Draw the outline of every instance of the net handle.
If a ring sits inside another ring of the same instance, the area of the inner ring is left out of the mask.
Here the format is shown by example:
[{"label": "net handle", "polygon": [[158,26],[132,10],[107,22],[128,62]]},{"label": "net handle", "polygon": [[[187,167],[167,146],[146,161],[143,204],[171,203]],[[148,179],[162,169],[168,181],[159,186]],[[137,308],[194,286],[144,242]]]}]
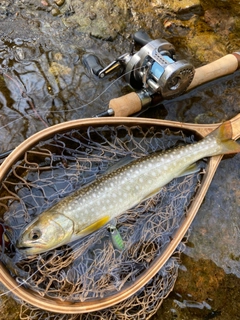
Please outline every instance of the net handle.
[{"label": "net handle", "polygon": [[[223,57],[204,66],[197,68],[195,72],[193,80],[187,89],[188,91],[200,85],[210,81],[233,73],[240,68],[240,53],[235,52],[237,53],[229,54]],[[129,116],[142,110],[142,104],[140,99],[137,93],[132,92],[128,94],[111,100],[108,107],[114,110],[114,116]]]}]

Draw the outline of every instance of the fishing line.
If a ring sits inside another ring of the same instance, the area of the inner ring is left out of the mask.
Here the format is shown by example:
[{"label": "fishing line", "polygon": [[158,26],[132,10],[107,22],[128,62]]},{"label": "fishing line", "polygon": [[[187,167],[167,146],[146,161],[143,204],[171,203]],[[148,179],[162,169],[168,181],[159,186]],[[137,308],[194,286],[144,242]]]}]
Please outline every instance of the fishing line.
[{"label": "fishing line", "polygon": [[[0,295],[1,296],[2,296],[14,291],[15,290],[25,284],[27,284],[28,281],[32,279],[35,274],[40,270],[42,270],[46,265],[48,270],[51,268],[52,268],[52,266],[48,267],[47,265],[53,261],[54,259],[55,258],[59,256],[59,254],[54,254],[51,258],[44,262],[44,258],[45,260],[47,256],[46,257],[42,256],[39,257],[36,262],[38,267],[37,270],[27,277],[27,279],[23,280],[21,278],[21,283],[17,285],[13,288],[1,294]],[[80,242],[76,242],[78,243],[74,243],[73,246],[69,247],[73,249],[74,249],[75,251]],[[60,253],[60,254],[65,252],[70,249],[64,248],[61,250],[57,252]],[[68,252],[63,258],[68,257],[72,254],[72,251]],[[76,257],[75,252],[73,254],[74,261]],[[40,263],[41,263],[42,260],[43,264],[41,265],[37,264]],[[237,120],[233,120],[234,123]],[[27,285],[31,286],[31,283]],[[119,78],[115,80],[116,82]],[[78,291],[77,294],[79,295]],[[62,258],[61,255],[60,257]],[[44,272],[46,273],[45,270]],[[56,263],[55,264],[56,266]]]},{"label": "fishing line", "polygon": [[[13,289],[6,291],[0,294],[0,298],[1,297],[10,293],[11,293],[21,287],[22,285],[27,284],[28,284],[28,281],[31,280],[32,277],[44,267],[50,262],[52,261],[55,256],[54,257],[53,255],[52,260],[49,261],[49,260],[44,263],[46,264],[44,264],[32,274],[31,274],[28,278],[24,279],[19,280],[23,283],[21,283],[13,288]],[[19,278],[18,276],[17,278]],[[19,281],[18,279],[17,281]]]},{"label": "fishing line", "polygon": [[[58,114],[66,112],[69,112],[81,110],[81,109],[86,107],[91,104],[91,103],[96,101],[106,92],[119,80],[132,71],[128,71],[120,76],[116,79],[105,89],[97,97],[93,99],[89,102],[83,105],[76,108],[67,111],[65,110],[51,111],[47,111],[41,112],[43,111],[38,111],[34,106],[30,98],[30,106],[33,110],[33,112],[25,115],[7,123],[6,125],[0,127],[0,131],[1,130],[8,127],[9,126],[19,122],[22,119],[29,119],[34,115],[36,115],[44,125],[45,127],[49,127],[48,123],[41,117],[44,116],[49,113],[54,114],[58,113]],[[20,91],[22,96],[25,91],[23,91],[16,80],[5,73],[1,73],[5,76],[12,80],[16,85]],[[0,154],[0,159],[3,159],[11,153],[14,149],[12,149],[4,152]],[[141,68],[139,67],[140,68],[136,68],[136,70]]]},{"label": "fishing line", "polygon": [[[86,301],[92,295],[97,301],[100,295],[105,296],[109,290],[115,294],[122,290],[127,282],[135,285],[137,275],[142,275],[142,266],[149,265],[168,238],[168,234],[164,234],[161,239],[155,236],[156,232],[158,237],[161,233],[155,227],[160,225],[159,220],[161,215],[162,229],[174,227],[173,223],[166,225],[166,216],[171,215],[177,221],[180,217],[176,216],[181,210],[169,212],[169,204],[164,212],[161,199],[161,213],[153,203],[157,202],[156,198],[151,205],[141,205],[141,209],[133,210],[119,219],[119,229],[126,245],[126,250],[119,254],[114,251],[107,229],[103,227],[100,232],[88,238],[81,239],[68,246],[30,258],[21,256],[16,265],[18,269],[11,272],[18,276],[16,283],[12,283],[12,288],[1,294],[3,296],[11,292],[21,296],[17,290],[23,285],[28,290],[37,292],[45,299],[53,297],[61,301],[72,302]],[[86,156],[89,162],[89,151],[99,146],[99,151],[93,152],[94,159],[100,155],[108,157],[110,161],[116,160],[122,155],[117,151],[112,149],[114,143],[120,151],[130,149],[142,155],[142,148],[147,151],[169,146],[164,143],[169,141],[169,132],[153,131],[152,127],[147,129],[134,126],[123,131],[123,125],[115,128],[109,127],[109,135],[106,136],[106,123],[102,128],[89,128],[87,132],[83,129],[76,137],[75,132],[59,134],[58,139],[65,142],[65,145],[60,144],[64,150],[78,149],[76,143],[80,146],[82,139],[88,149],[84,149],[75,156],[79,157]],[[155,301],[162,301],[166,293],[171,289],[175,278],[177,264],[175,261],[170,269],[164,268],[143,291],[143,301],[139,307],[139,314],[143,310],[150,312],[145,306],[147,302],[147,292],[153,292],[160,299]],[[143,224],[138,222],[138,218],[143,214],[145,219],[146,208],[150,209],[151,219],[145,224],[143,235],[139,244],[139,235]],[[39,179],[48,185],[48,176],[33,176],[30,172],[31,183],[36,183]],[[169,199],[169,203],[178,205],[182,198],[182,191],[179,197],[177,188],[175,198]],[[36,152],[40,170],[44,171],[48,164],[41,165],[41,160]],[[70,171],[68,176],[71,183],[71,175],[78,176],[78,166],[75,171]],[[109,284],[109,275],[112,279],[109,288],[102,285],[102,280]],[[159,214],[157,221],[152,216],[153,211]],[[60,183],[64,177],[64,173],[59,172]],[[128,301],[121,303],[120,308],[124,308]],[[179,140],[174,137],[172,141],[173,145]],[[36,159],[31,155],[30,165]],[[102,143],[106,150],[102,155]],[[191,186],[189,182],[185,190],[188,190]],[[100,172],[102,167],[98,164],[94,164],[99,168]],[[35,306],[34,301],[29,300],[31,305]],[[84,169],[88,173],[89,165]],[[33,190],[31,194],[38,197]],[[26,183],[30,181],[26,175]],[[176,182],[172,187],[175,191]],[[71,288],[66,292],[66,286]],[[21,270],[27,272],[22,275]],[[107,169],[104,162],[103,168]],[[28,198],[28,193],[23,195]],[[148,243],[153,239],[153,244]],[[52,145],[50,140],[50,152]],[[66,185],[62,185],[63,191]],[[86,287],[82,288],[81,283]],[[156,285],[159,285],[159,292]],[[25,163],[29,163],[28,158]],[[62,189],[58,189],[60,194]],[[17,210],[18,215],[18,208],[12,207]],[[113,314],[116,309],[112,309]],[[71,141],[75,142],[74,146]],[[156,307],[154,303],[154,311]],[[51,171],[49,177],[51,178]]]},{"label": "fishing line", "polygon": [[[105,89],[95,98],[93,99],[89,102],[85,104],[67,111],[68,112],[76,111],[80,110],[85,107],[86,107],[91,104],[91,103],[96,101],[106,92],[119,80],[129,73],[133,72],[132,71],[128,71],[120,76],[116,79]],[[13,124],[18,121],[25,118],[28,118],[35,114],[36,115],[36,111],[32,111],[34,112],[27,114],[12,121],[5,125],[0,127],[0,130],[5,128],[10,125]],[[66,112],[66,110],[57,110],[55,111],[37,111],[38,114],[41,115],[45,115],[48,113],[53,113],[51,114],[60,113]],[[3,73],[3,75],[8,76],[6,77],[10,78],[7,74]],[[140,67],[139,67],[135,69],[137,70],[142,68]],[[12,79],[15,83],[17,81],[13,79]],[[19,86],[17,85],[20,90],[21,90]]]},{"label": "fishing line", "polygon": [[[13,292],[25,284],[29,285],[28,284],[28,281],[32,279],[34,275],[35,275],[41,270],[48,264],[52,261],[53,261],[56,256],[57,255],[53,255],[51,259],[46,261],[42,266],[38,267],[36,271],[25,279],[24,279],[17,277],[18,280],[16,281],[21,281],[21,283],[20,283],[11,290],[6,291],[0,294],[0,298],[1,297],[8,294]],[[81,243],[82,239],[78,239],[80,240],[74,242],[72,246],[71,244],[71,248],[73,252],[69,252],[68,254],[63,257],[66,258],[73,254],[74,254],[74,249],[75,251],[77,246],[78,248],[80,241]],[[62,253],[69,251],[67,247],[66,249],[61,249],[58,255],[58,256]],[[41,255],[39,255],[39,260],[41,259]],[[75,252],[75,256],[77,254],[76,250]]]},{"label": "fishing line", "polygon": [[[48,127],[48,124],[39,116],[38,112],[35,108],[31,98],[29,96],[26,92],[26,90],[23,84],[20,82],[25,90],[22,89],[18,83],[19,82],[15,79],[9,76],[8,74],[4,73],[3,74],[4,76],[8,78],[15,83],[15,84],[18,88],[21,94],[21,95],[23,99],[25,94],[26,96],[29,100],[27,100],[27,102],[30,106],[33,111],[33,112],[45,126],[46,127]],[[20,119],[23,117],[19,118]]]},{"label": "fishing line", "polygon": [[[11,290],[6,291],[0,294],[0,298],[1,297],[8,294],[9,293],[11,293],[19,288],[25,284],[28,284],[28,281],[42,269],[48,264],[52,261],[53,261],[56,256],[57,255],[53,255],[50,260],[48,260],[39,267],[39,264],[36,271],[25,279],[21,279],[18,277],[16,277],[20,279],[16,281],[21,281],[21,283],[20,283]],[[71,248],[73,252],[69,252],[68,254],[64,256],[66,258],[73,254],[73,253],[76,248],[82,240],[83,239],[80,239],[74,242],[73,243],[70,248]],[[58,256],[63,253],[70,250],[68,248],[64,249],[59,250]],[[40,260],[42,256],[40,254],[38,257],[38,261]],[[24,256],[23,257],[24,259]]]}]

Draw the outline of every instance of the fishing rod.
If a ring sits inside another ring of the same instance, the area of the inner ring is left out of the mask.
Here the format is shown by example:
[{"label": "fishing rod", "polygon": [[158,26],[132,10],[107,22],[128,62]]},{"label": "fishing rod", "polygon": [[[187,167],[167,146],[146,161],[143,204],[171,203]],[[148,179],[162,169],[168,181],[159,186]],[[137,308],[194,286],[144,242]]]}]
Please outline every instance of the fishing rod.
[{"label": "fishing rod", "polygon": [[[176,60],[174,45],[163,39],[152,40],[145,31],[138,31],[133,35],[134,43],[130,52],[122,55],[105,67],[102,66],[97,56],[93,54],[88,54],[83,57],[83,62],[89,72],[100,79],[105,79],[108,75],[120,70],[124,76],[126,81],[135,91],[119,97],[110,100],[108,108],[104,111],[93,116],[94,117],[118,116],[125,117],[135,114],[151,106],[155,106],[165,100],[171,100],[200,85],[210,81],[233,73],[240,68],[240,52],[234,52],[206,65],[195,69],[193,65],[185,60]],[[11,149],[0,154],[0,160],[5,158],[15,149]],[[138,52],[134,50],[136,44],[143,46]]]},{"label": "fishing rod", "polygon": [[127,83],[136,91],[120,97],[110,100],[108,109],[95,117],[110,116],[129,116],[138,112],[150,106],[154,106],[165,100],[170,100],[202,84],[218,78],[224,76],[234,73],[240,66],[240,52],[236,52],[227,55],[211,63],[196,69],[192,64],[185,60],[176,60],[174,45],[163,39],[152,40],[145,31],[139,31],[134,34],[134,43],[142,45],[140,51],[134,52],[134,45],[130,53],[125,53],[105,67],[102,66],[97,56],[90,54],[83,57],[83,62],[89,71],[100,79],[103,79],[117,70],[121,70]]}]

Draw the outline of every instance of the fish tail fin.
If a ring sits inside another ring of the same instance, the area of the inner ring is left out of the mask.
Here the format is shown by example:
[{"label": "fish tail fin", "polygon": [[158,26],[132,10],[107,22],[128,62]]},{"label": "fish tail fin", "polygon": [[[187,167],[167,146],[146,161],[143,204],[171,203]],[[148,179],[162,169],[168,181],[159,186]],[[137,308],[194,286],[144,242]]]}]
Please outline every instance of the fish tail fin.
[{"label": "fish tail fin", "polygon": [[218,141],[219,145],[221,145],[222,150],[221,150],[223,154],[227,154],[236,153],[240,152],[240,144],[239,144],[234,140],[232,140],[232,126],[230,121],[226,121],[215,130],[212,133],[213,137]]}]

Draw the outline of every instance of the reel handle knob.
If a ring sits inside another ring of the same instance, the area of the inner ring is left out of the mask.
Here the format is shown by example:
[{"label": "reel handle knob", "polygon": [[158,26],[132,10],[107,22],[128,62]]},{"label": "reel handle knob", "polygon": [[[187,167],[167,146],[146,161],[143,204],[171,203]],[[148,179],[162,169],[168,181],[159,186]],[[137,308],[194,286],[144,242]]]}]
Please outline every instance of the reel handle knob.
[{"label": "reel handle knob", "polygon": [[100,62],[97,56],[96,56],[92,54],[88,54],[83,56],[83,63],[85,66],[90,72],[91,73],[97,76],[99,75],[99,74],[103,69],[103,67]]},{"label": "reel handle knob", "polygon": [[135,42],[143,46],[147,44],[154,39],[151,39],[147,33],[143,30],[140,30],[136,32],[133,37]]}]

